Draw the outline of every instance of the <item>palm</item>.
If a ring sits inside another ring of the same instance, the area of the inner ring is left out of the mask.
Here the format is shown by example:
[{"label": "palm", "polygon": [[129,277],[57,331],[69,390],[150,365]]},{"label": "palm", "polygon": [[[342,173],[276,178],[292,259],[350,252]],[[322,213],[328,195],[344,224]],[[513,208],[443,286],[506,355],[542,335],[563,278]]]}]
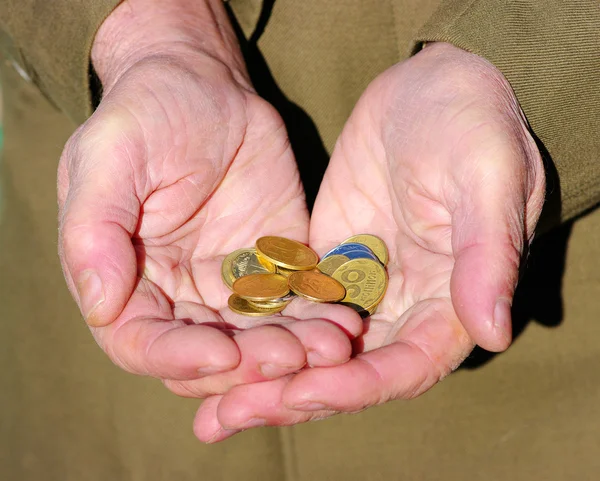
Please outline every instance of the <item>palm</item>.
[{"label": "palm", "polygon": [[[133,117],[147,120],[149,124],[137,124],[129,140],[135,145],[143,145],[148,154],[135,176],[151,179],[147,190],[138,193],[143,199],[138,228],[134,241],[140,253],[138,257],[146,280],[158,286],[177,311],[178,306],[206,305],[217,311],[226,305],[228,292],[220,278],[220,264],[223,257],[237,248],[252,246],[258,237],[265,234],[281,235],[307,241],[308,217],[301,184],[282,121],[267,103],[248,91],[229,93],[230,108],[231,114],[215,117],[211,106],[196,101],[207,97],[202,84],[191,81],[189,86],[177,85],[182,94],[166,97],[154,94],[156,89],[172,89],[172,85],[153,86],[147,98],[136,99],[136,104],[142,104],[145,112],[132,112]],[[174,75],[171,67],[168,75]]]},{"label": "palm", "polygon": [[[522,246],[532,234],[540,211],[542,195],[541,183],[531,183],[528,190],[516,194],[516,202],[522,211],[508,212],[505,207],[527,161],[539,168],[539,157],[513,96],[505,91],[508,101],[503,104],[486,92],[485,79],[475,86],[467,84],[462,77],[455,85],[446,74],[440,83],[427,69],[411,70],[408,62],[389,70],[371,85],[357,106],[338,142],[319,194],[311,224],[311,244],[323,249],[350,235],[366,232],[381,236],[390,248],[388,291],[363,338],[365,352],[396,342],[406,342],[429,362],[429,380],[419,387],[420,393],[460,364],[474,346],[473,336],[494,350],[507,347],[507,332],[500,332],[493,324],[473,329],[473,317],[478,325],[486,322],[482,306],[486,301],[485,285],[494,275],[494,255],[509,256],[509,268],[517,267]],[[501,274],[502,291],[513,289],[516,270]],[[487,328],[488,339],[478,335]],[[508,255],[501,251],[511,244]],[[465,302],[474,313],[466,313]],[[455,268],[460,257],[466,259]],[[515,156],[525,153],[525,159]]]},{"label": "palm", "polygon": [[[318,251],[325,251],[340,240],[356,234],[369,233],[377,235],[383,239],[391,251],[387,269],[389,277],[388,290],[376,313],[370,317],[368,329],[363,336],[360,350],[369,351],[390,343],[402,335],[399,331],[407,319],[408,313],[418,305],[420,309],[429,309],[440,303],[450,304],[450,282],[454,260],[452,256],[450,214],[437,197],[428,194],[435,191],[432,178],[427,174],[418,179],[398,173],[415,160],[426,163],[423,153],[417,158],[404,157],[402,169],[390,165],[381,148],[372,149],[365,134],[373,131],[374,126],[368,124],[370,116],[358,110],[341,136],[321,188],[311,221],[311,243]],[[470,345],[462,336],[463,348],[455,363],[468,352]],[[414,135],[409,141],[419,144],[423,141]],[[361,125],[360,129],[354,129],[354,125]]]},{"label": "palm", "polygon": [[[455,258],[452,246],[452,215],[446,199],[449,192],[440,186],[440,171],[449,171],[445,163],[451,161],[442,154],[457,149],[456,135],[444,123],[444,116],[453,117],[454,112],[440,113],[423,107],[407,115],[418,129],[402,129],[400,125],[390,125],[392,114],[399,106],[379,101],[379,97],[385,94],[376,82],[370,89],[355,110],[339,140],[321,188],[311,222],[311,245],[323,252],[340,240],[359,233],[370,233],[380,236],[391,250],[387,269],[389,277],[388,290],[376,313],[369,319],[359,350],[369,351],[397,342],[407,342],[416,349],[423,350],[424,358],[434,359],[437,365],[431,366],[441,377],[457,366],[469,352],[473,344],[453,312],[450,286]],[[392,140],[373,119],[389,119],[385,128],[395,132]],[[431,132],[436,132],[437,142],[431,143]],[[430,336],[434,331],[436,335],[437,346]],[[398,99],[408,109],[407,99]],[[397,116],[398,123],[404,122],[403,117]],[[431,315],[438,311],[445,315]],[[384,106],[384,111],[374,111]]]}]

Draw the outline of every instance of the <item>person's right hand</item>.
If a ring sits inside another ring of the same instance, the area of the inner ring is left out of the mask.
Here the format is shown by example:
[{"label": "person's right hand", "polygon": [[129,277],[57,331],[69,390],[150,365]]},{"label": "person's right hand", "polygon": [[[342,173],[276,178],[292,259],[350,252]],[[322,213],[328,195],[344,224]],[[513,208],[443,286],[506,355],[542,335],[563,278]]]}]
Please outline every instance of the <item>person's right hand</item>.
[{"label": "person's right hand", "polygon": [[[350,338],[362,330],[361,318],[340,306],[308,306],[295,302],[279,317],[255,320],[232,314],[227,307],[228,290],[219,277],[222,258],[237,248],[252,246],[261,235],[280,235],[306,242],[308,237],[308,216],[302,187],[283,122],[273,108],[254,93],[231,35],[220,31],[197,45],[191,40],[181,42],[182,31],[164,43],[154,39],[145,47],[125,53],[121,34],[130,36],[130,30],[110,27],[110,20],[140,15],[135,28],[149,24],[160,37],[161,31],[149,16],[142,0],[128,0],[116,10],[99,33],[99,46],[110,47],[108,55],[95,54],[98,73],[104,87],[104,97],[94,115],[73,135],[63,153],[59,167],[60,251],[66,280],[98,342],[116,364],[130,372],[162,378],[178,394],[202,397],[223,392],[235,384],[272,379],[298,370],[306,364],[323,367],[347,361],[351,353]],[[219,2],[208,2],[222,29],[227,20]],[[167,17],[179,2],[160,5],[150,1]],[[207,35],[201,24],[191,31]],[[221,47],[208,51],[211,42]],[[174,18],[186,18],[181,11]]]}]

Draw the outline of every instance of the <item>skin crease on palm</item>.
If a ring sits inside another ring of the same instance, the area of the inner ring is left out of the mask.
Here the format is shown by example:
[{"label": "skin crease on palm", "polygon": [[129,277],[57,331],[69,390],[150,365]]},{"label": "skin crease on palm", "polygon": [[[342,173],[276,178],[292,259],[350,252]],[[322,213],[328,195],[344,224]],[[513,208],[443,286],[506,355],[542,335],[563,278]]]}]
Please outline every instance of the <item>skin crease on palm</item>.
[{"label": "skin crease on palm", "polygon": [[[158,377],[177,394],[199,397],[225,392],[234,385],[271,379],[300,370],[304,365],[329,366],[347,361],[351,353],[351,339],[363,331],[360,316],[340,306],[293,302],[282,315],[266,319],[252,319],[233,314],[226,306],[229,293],[220,276],[220,264],[225,255],[238,248],[252,246],[261,235],[280,235],[307,242],[309,221],[301,183],[283,122],[274,109],[254,93],[246,74],[231,32],[219,30],[211,40],[181,42],[181,31],[175,33],[176,41],[141,48],[144,39],[127,39],[136,48],[127,55],[91,52],[105,92],[97,111],[69,140],[60,162],[58,176],[60,254],[67,283],[91,327],[94,338],[116,364],[130,372]],[[114,42],[121,34],[128,35],[135,30],[112,27],[133,17],[138,24],[146,22],[153,27],[152,41],[164,34],[157,19],[185,17],[186,2],[154,3],[159,17],[150,17],[144,0],[130,0],[119,7],[97,35],[111,39],[110,45],[122,49],[128,41]],[[207,15],[223,20],[225,13],[219,1],[206,2]],[[96,303],[93,271],[102,281],[103,303]],[[107,59],[122,58],[126,66],[110,64]]]},{"label": "skin crease on palm", "polygon": [[545,182],[541,158],[511,88],[500,72],[486,60],[447,44],[431,44],[414,57],[385,71],[369,86],[355,108],[338,141],[320,189],[311,220],[309,244],[321,254],[350,235],[369,232],[382,237],[390,249],[388,291],[376,314],[366,321],[364,334],[354,343],[358,355],[344,365],[309,369],[268,382],[237,386],[224,395],[210,397],[200,407],[193,427],[199,440],[218,442],[246,428],[267,425],[289,425],[330,416],[340,412],[354,412],[395,399],[411,399],[426,391],[455,369],[477,344],[492,351],[503,351],[511,342],[510,304],[517,281],[522,253],[532,238],[543,205]]}]

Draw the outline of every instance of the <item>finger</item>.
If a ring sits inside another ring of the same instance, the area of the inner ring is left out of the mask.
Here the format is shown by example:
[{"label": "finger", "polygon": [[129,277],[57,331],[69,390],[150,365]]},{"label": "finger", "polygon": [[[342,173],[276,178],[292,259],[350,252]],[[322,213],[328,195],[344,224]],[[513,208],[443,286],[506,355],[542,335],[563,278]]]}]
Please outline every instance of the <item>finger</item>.
[{"label": "finger", "polygon": [[[342,305],[324,304],[309,302],[303,299],[297,298],[282,313],[286,315],[258,318],[250,318],[236,314],[227,309],[222,311],[222,316],[228,323],[241,328],[268,324],[277,325],[291,332],[300,342],[304,346],[309,366],[324,366],[340,364],[348,360],[353,349],[350,341],[362,332],[363,322],[359,315],[354,310]],[[247,321],[251,319],[252,325]],[[243,353],[244,357],[248,353]]]},{"label": "finger", "polygon": [[337,365],[348,361],[352,353],[352,347],[351,340],[356,338],[363,330],[363,321],[358,313],[352,309],[341,305],[313,303],[302,299],[296,299],[284,310],[285,316],[280,319],[285,319],[289,316],[294,319],[290,321],[284,321],[283,326],[295,335],[303,345],[306,351],[308,365],[312,367],[320,367]]},{"label": "finger", "polygon": [[338,304],[331,304],[310,302],[300,298],[296,298],[283,312],[285,315],[297,319],[325,319],[337,326],[346,333],[349,338],[353,339],[360,335],[363,330],[363,320],[357,312],[349,307]]},{"label": "finger", "polygon": [[103,326],[113,322],[123,309],[133,290],[136,279],[136,257],[131,239],[138,222],[140,203],[135,194],[135,183],[144,180],[136,178],[127,155],[127,146],[117,140],[125,134],[119,130],[119,125],[106,123],[101,130],[81,129],[70,141],[63,154],[62,165],[68,165],[69,188],[67,196],[61,195],[59,237],[59,249],[64,270],[71,290],[87,322],[92,326]]},{"label": "finger", "polygon": [[217,408],[222,396],[212,396],[203,401],[196,414],[193,424],[193,429],[194,433],[199,440],[206,443],[214,443],[225,440],[241,431],[242,430],[231,430],[223,428],[220,424],[216,415]]},{"label": "finger", "polygon": [[236,385],[263,381],[273,379],[300,370],[306,363],[305,349],[299,341],[292,333],[281,327],[270,325],[265,325],[236,333],[233,338],[241,354],[241,360],[238,366],[233,370],[191,381],[180,382],[173,380],[164,381],[165,385],[175,394],[185,397],[205,398],[211,395],[224,393]]},{"label": "finger", "polygon": [[471,350],[473,344],[455,315],[449,300],[429,300],[417,304],[399,320],[400,329],[388,345],[360,355],[343,365],[329,368],[317,368],[306,370],[295,376],[285,389],[283,395],[283,404],[292,409],[312,411],[332,410],[346,412],[354,412],[395,399],[411,399],[423,393],[458,366]]},{"label": "finger", "polygon": [[102,328],[93,328],[94,337],[113,362],[128,372],[160,378],[181,379],[194,379],[218,372],[234,369],[240,363],[240,353],[236,344],[227,333],[200,323],[205,323],[211,326],[223,324],[220,316],[207,308],[196,311],[195,324],[173,318],[169,302],[155,285],[142,279],[124,311],[114,323]]},{"label": "finger", "polygon": [[210,395],[223,394],[238,385],[266,381],[299,370],[306,364],[319,367],[339,365],[348,361],[352,353],[352,344],[346,334],[333,324],[326,321],[317,319],[304,321],[290,320],[281,316],[281,324],[260,326],[236,333],[234,339],[241,353],[241,362],[234,371],[191,381],[181,381],[167,378],[164,382],[166,387],[176,394],[183,397],[204,398]]},{"label": "finger", "polygon": [[305,349],[307,362],[308,366],[334,366],[348,361],[352,353],[352,344],[345,332],[341,330],[334,324],[322,319],[312,319],[299,321],[295,320],[285,323],[282,326],[295,336]]},{"label": "finger", "polygon": [[236,430],[264,426],[288,426],[328,417],[337,413],[333,411],[300,411],[287,408],[282,402],[282,394],[286,386],[294,376],[287,376],[282,378],[262,383],[239,386],[234,388],[222,397],[215,411],[214,406],[210,405],[210,413],[205,413],[206,418],[216,416],[221,427],[227,430]]},{"label": "finger", "polygon": [[213,374],[234,369],[239,364],[240,354],[235,344],[227,334],[214,328],[200,325],[188,325],[182,320],[166,321],[154,318],[140,318],[131,320],[114,335],[111,347],[107,349],[109,356],[117,365],[131,373],[159,378],[180,379],[194,379]]},{"label": "finger", "polygon": [[452,213],[452,223],[453,227],[452,244],[455,262],[451,280],[451,294],[456,312],[466,328],[477,344],[490,351],[503,351],[510,345],[512,338],[511,305],[518,278],[521,259],[525,244],[539,217],[539,209],[530,209],[535,203],[527,205],[531,195],[531,176],[526,163],[520,160],[521,154],[510,149],[498,148],[470,155],[478,157],[473,180],[462,185],[456,209]]}]

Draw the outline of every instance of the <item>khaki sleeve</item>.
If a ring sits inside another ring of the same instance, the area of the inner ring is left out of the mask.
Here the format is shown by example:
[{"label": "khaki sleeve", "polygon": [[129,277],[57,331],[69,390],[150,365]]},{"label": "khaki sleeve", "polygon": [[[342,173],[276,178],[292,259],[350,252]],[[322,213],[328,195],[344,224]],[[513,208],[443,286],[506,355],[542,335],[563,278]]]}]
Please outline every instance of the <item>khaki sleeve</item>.
[{"label": "khaki sleeve", "polygon": [[596,0],[444,0],[431,18],[421,29],[414,41],[414,52],[426,41],[445,41],[486,58],[499,68],[511,84],[534,132],[542,144],[541,149],[546,161],[548,190],[547,205],[542,230],[575,216],[600,203],[600,2]]},{"label": "khaki sleeve", "polygon": [[120,0],[0,0],[0,28],[3,32],[2,45],[10,50],[8,54],[53,103],[77,123],[83,122],[91,113],[93,108],[92,89],[94,81],[90,63],[90,52],[93,40],[99,27],[104,20],[120,2]]}]

